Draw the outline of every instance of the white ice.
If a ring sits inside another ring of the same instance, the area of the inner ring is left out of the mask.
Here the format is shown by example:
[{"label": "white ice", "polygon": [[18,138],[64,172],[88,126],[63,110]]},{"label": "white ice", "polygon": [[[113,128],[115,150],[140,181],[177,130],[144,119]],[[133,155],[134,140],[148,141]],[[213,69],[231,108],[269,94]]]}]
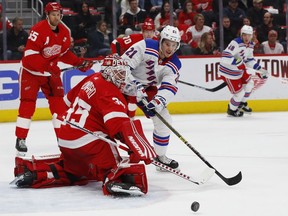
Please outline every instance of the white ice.
[{"label": "white ice", "polygon": [[[14,178],[13,174],[15,150],[15,138],[14,133],[15,123],[0,123],[0,130],[0,176],[0,215],[21,215],[62,216],[66,215],[73,216],[83,215],[104,216],[108,215],[119,216],[146,216],[151,215],[184,216],[188,215],[217,216],[288,216],[288,112],[277,112],[273,113],[254,113],[250,116],[246,116],[242,118],[230,118],[223,114],[193,115],[173,115],[173,126],[197,151],[225,177],[232,177],[242,170],[243,180],[235,186],[228,186],[215,174],[206,184],[199,186],[181,178],[169,173],[157,172],[152,164],[147,167],[149,190],[148,194],[142,197],[126,198],[117,198],[102,196],[101,183],[91,183],[85,186],[42,189],[20,189],[10,186],[9,182]],[[59,153],[50,121],[33,121],[27,141],[30,154],[43,155]],[[170,146],[168,152],[168,156],[179,161],[182,172],[194,177],[199,176],[206,166],[178,137],[172,134]],[[140,117],[147,137],[151,140],[153,127],[152,122],[144,117]],[[200,209],[196,213],[191,211],[190,206],[193,201],[199,201]]]}]

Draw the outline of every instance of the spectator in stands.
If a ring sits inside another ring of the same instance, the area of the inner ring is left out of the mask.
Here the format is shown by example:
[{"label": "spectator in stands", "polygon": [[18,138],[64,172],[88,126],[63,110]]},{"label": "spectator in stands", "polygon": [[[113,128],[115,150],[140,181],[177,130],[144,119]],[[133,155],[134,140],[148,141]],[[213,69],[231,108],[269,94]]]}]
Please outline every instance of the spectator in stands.
[{"label": "spectator in stands", "polygon": [[244,11],[246,13],[249,8],[253,7],[253,3],[252,0],[238,0],[238,7]]},{"label": "spectator in stands", "polygon": [[176,15],[175,17],[174,15],[173,20],[173,26],[178,28],[181,38],[180,44],[180,48],[177,50],[177,54],[180,55],[193,55],[193,49],[187,42],[187,37],[186,32],[189,27],[189,25],[185,24],[180,24],[179,20]]},{"label": "spectator in stands", "polygon": [[284,53],[284,50],[283,45],[278,42],[277,43],[278,35],[277,31],[273,30],[270,30],[268,34],[268,41],[266,41],[262,42],[261,46],[264,54],[280,54]]},{"label": "spectator in stands", "polygon": [[7,20],[6,21],[6,29],[8,30],[12,28],[13,26],[9,19],[6,17],[4,18],[2,15],[2,5],[0,2],[0,34],[4,33],[3,32],[3,19]]},{"label": "spectator in stands", "polygon": [[87,48],[87,41],[88,40],[84,39],[77,43],[79,44],[75,44],[74,38],[72,36],[71,38],[71,42],[70,49],[76,56],[84,58],[83,57],[85,56],[86,58]]},{"label": "spectator in stands", "polygon": [[[165,26],[170,24],[170,5],[169,0],[165,0],[162,5],[161,8],[160,12],[157,15],[154,20],[155,25],[156,29],[156,30],[161,31]],[[176,16],[176,13],[173,13],[173,16]]]},{"label": "spectator in stands", "polygon": [[[232,40],[237,37],[237,30],[231,27],[231,23],[229,17],[223,17],[223,21],[222,19],[223,25],[223,31],[224,43],[224,48],[223,46],[224,50]],[[215,37],[215,41],[218,47],[220,47],[220,30],[218,26],[214,32]]]},{"label": "spectator in stands", "polygon": [[86,38],[87,38],[88,32],[94,28],[96,24],[95,20],[94,19],[89,10],[89,6],[87,2],[83,1],[81,7],[81,9],[76,17],[76,26],[75,39]]},{"label": "spectator in stands", "polygon": [[161,9],[163,2],[163,0],[145,0],[145,7],[144,7],[147,12],[149,13],[149,17],[150,17],[154,20],[156,16]]},{"label": "spectator in stands", "polygon": [[88,33],[88,41],[89,45],[88,50],[88,57],[93,58],[93,57],[104,56],[111,54],[111,52],[110,45],[113,40],[113,38],[112,33],[108,31],[107,27],[107,23],[104,21],[99,21],[97,24],[97,29]]},{"label": "spectator in stands", "polygon": [[26,43],[28,38],[28,34],[23,28],[23,19],[18,17],[17,17],[13,19],[13,26],[7,33],[7,59],[10,60],[19,60],[22,58]]},{"label": "spectator in stands", "polygon": [[259,42],[261,43],[268,40],[268,32],[271,30],[275,30],[278,34],[278,39],[280,43],[283,42],[284,42],[285,37],[279,25],[274,25],[273,22],[273,16],[271,13],[267,12],[264,15],[263,20],[263,24],[260,25],[256,27],[256,31],[258,38]]},{"label": "spectator in stands", "polygon": [[255,29],[253,29],[253,31],[252,40],[251,40],[254,44],[254,49],[253,53],[256,54],[262,54],[263,52],[263,48],[262,50],[261,45],[257,37],[257,34]]},{"label": "spectator in stands", "polygon": [[193,10],[193,5],[191,1],[192,0],[186,0],[184,4],[184,7],[182,11],[181,10],[178,16],[179,24],[185,24],[189,26],[195,25],[194,24],[194,17],[197,13]]},{"label": "spectator in stands", "polygon": [[251,26],[254,27],[255,27],[262,24],[263,22],[264,13],[269,12],[263,8],[263,0],[253,0],[253,7],[249,8],[247,11],[247,16],[250,20],[251,22]]},{"label": "spectator in stands", "polygon": [[[192,0],[193,6],[193,7],[197,13],[201,13],[204,16],[205,20],[205,25],[212,26],[212,23],[218,21],[217,19],[216,21],[216,16],[217,16],[215,12],[219,10],[217,10],[213,11],[213,6],[215,2],[214,0]],[[216,0],[217,4],[219,3]]]},{"label": "spectator in stands", "polygon": [[120,33],[122,34],[126,32],[127,33],[126,35],[133,33],[140,33],[141,31],[141,23],[144,23],[144,21],[147,17],[147,14],[145,10],[139,8],[138,5],[138,0],[129,0],[129,5],[130,7],[124,15],[123,17],[123,21],[120,28]]},{"label": "spectator in stands", "polygon": [[195,49],[194,54],[197,55],[220,55],[220,53],[215,42],[213,36],[208,32],[206,32],[201,35],[200,41],[197,48]]},{"label": "spectator in stands", "polygon": [[244,18],[246,17],[245,11],[244,11],[238,7],[238,0],[229,0],[228,3],[228,4],[223,10],[223,16],[226,16],[230,18],[231,26],[233,26],[238,30],[242,27],[243,19]]},{"label": "spectator in stands", "polygon": [[213,36],[213,31],[211,27],[204,25],[204,20],[205,22],[204,16],[201,14],[196,14],[194,18],[195,25],[192,26],[188,28],[186,32],[187,38],[187,43],[193,48],[197,48],[200,41],[201,36],[206,32],[210,32]]}]

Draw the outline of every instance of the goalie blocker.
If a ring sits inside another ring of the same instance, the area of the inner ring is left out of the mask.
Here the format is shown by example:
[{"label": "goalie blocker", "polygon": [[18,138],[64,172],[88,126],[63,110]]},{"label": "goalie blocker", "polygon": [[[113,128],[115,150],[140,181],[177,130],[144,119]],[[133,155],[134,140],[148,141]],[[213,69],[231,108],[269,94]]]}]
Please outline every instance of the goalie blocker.
[{"label": "goalie blocker", "polygon": [[145,168],[144,164],[136,164],[140,161],[144,161],[146,164],[150,164],[156,155],[143,133],[140,121],[134,121],[129,120],[124,122],[117,137],[129,147],[130,159],[117,161],[120,157],[118,150],[115,146],[110,146],[107,142],[98,139],[94,140],[88,144],[77,148],[70,149],[66,147],[61,147],[61,140],[59,141],[60,149],[63,154],[56,156],[44,156],[28,158],[22,157],[16,157],[14,173],[16,178],[11,182],[19,187],[40,188],[44,188],[75,185],[86,185],[90,180],[103,181],[103,193],[106,195],[110,194],[117,195],[139,195],[146,194],[148,190]]}]

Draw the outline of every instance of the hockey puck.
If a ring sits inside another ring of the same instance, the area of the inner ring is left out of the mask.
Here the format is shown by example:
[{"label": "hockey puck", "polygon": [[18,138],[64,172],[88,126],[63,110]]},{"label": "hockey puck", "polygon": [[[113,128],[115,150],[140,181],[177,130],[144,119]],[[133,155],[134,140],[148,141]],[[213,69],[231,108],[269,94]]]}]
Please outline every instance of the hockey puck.
[{"label": "hockey puck", "polygon": [[196,201],[194,201],[191,205],[191,210],[195,212],[197,212],[200,206],[200,204]]}]

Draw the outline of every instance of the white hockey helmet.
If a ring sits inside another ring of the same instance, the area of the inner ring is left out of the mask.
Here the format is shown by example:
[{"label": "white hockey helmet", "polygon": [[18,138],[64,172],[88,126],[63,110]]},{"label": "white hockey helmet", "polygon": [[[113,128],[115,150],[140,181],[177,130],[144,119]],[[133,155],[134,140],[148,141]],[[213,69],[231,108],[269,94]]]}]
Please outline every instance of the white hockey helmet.
[{"label": "white hockey helmet", "polygon": [[125,84],[127,81],[127,79],[131,72],[129,67],[127,61],[123,59],[117,54],[112,54],[114,55],[109,55],[105,57],[101,66],[101,71],[102,75],[106,80],[111,82],[119,88],[121,89]]},{"label": "white hockey helmet", "polygon": [[177,47],[175,51],[179,49],[180,45],[181,38],[180,33],[177,27],[172,26],[168,25],[164,27],[160,34],[160,46],[161,48],[162,40],[165,39],[176,42],[178,43]]},{"label": "white hockey helmet", "polygon": [[241,29],[240,31],[240,35],[244,34],[243,33],[251,35],[253,35],[253,28],[252,27],[248,25],[244,25]]}]

